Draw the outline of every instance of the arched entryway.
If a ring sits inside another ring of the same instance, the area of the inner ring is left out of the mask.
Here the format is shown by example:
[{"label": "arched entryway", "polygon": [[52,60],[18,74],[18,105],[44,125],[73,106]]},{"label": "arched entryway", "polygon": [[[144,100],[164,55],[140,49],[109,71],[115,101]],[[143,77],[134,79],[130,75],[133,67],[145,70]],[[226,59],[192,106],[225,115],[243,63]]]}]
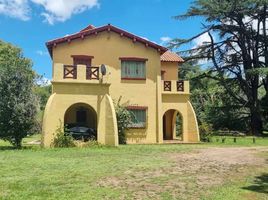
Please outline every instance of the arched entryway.
[{"label": "arched entryway", "polygon": [[179,111],[178,111],[174,109],[169,109],[171,110],[166,111],[163,116],[163,140],[183,140],[183,120],[182,116]]},{"label": "arched entryway", "polygon": [[[95,110],[89,105],[84,103],[76,103],[69,107],[66,111],[64,117],[64,126],[68,129],[66,130],[71,130],[71,132],[75,132],[77,134],[77,138],[81,138],[83,134],[83,131],[88,132],[91,136],[92,134],[96,140],[97,138],[97,114]],[[81,132],[80,136],[79,132]]]}]

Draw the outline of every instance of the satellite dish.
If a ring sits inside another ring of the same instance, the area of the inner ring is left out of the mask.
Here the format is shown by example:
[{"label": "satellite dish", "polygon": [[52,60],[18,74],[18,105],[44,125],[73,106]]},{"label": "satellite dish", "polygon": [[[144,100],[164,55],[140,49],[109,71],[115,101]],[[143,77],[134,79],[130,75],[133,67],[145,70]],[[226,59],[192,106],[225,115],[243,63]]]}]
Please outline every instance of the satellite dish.
[{"label": "satellite dish", "polygon": [[101,64],[101,73],[103,76],[106,75],[106,66],[103,64]]}]

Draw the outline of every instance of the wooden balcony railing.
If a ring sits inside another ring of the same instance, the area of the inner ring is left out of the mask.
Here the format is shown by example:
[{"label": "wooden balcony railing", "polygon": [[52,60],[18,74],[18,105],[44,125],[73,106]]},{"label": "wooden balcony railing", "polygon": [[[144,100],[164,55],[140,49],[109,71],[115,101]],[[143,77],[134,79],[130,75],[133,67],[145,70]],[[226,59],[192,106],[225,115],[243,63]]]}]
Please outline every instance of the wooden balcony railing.
[{"label": "wooden balcony railing", "polygon": [[[179,80],[177,81],[174,80],[170,81],[163,81],[163,91],[168,92],[186,92],[188,91],[188,81],[186,81],[186,84],[183,80]],[[185,83],[186,85],[186,91],[185,90]]]},{"label": "wooden balcony railing", "polygon": [[76,79],[77,77],[77,66],[75,65],[64,65],[63,68],[64,68],[63,72],[64,70],[63,77],[64,79],[68,78],[72,79]]},{"label": "wooden balcony railing", "polygon": [[178,81],[177,82],[177,91],[182,92],[184,91],[184,81],[180,80]]},{"label": "wooden balcony railing", "polygon": [[[63,65],[63,78],[66,79],[77,79],[77,65]],[[86,69],[86,79],[91,80],[99,80],[99,67],[97,67],[87,66]]]},{"label": "wooden balcony railing", "polygon": [[171,91],[171,81],[164,81],[164,91]]},{"label": "wooden balcony railing", "polygon": [[87,66],[86,71],[86,79],[93,80],[99,80],[99,67],[97,67]]}]

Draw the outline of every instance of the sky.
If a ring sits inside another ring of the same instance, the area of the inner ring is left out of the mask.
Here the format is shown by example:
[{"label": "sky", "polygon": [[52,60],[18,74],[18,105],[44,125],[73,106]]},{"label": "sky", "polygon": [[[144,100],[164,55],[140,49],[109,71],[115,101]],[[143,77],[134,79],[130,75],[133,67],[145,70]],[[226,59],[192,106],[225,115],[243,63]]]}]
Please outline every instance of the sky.
[{"label": "sky", "polygon": [[[60,37],[77,32],[90,24],[99,27],[110,23],[115,26],[159,44],[165,46],[170,39],[179,38],[188,38],[201,31],[201,19],[195,18],[184,21],[175,20],[173,16],[179,15],[185,13],[191,4],[192,0],[0,0],[0,40],[11,43],[19,47],[23,50],[24,56],[30,58],[33,62],[33,68],[38,74],[43,75],[46,79],[51,79],[52,73],[52,62],[44,42]],[[194,41],[193,46],[199,45],[208,38],[204,35]]]}]

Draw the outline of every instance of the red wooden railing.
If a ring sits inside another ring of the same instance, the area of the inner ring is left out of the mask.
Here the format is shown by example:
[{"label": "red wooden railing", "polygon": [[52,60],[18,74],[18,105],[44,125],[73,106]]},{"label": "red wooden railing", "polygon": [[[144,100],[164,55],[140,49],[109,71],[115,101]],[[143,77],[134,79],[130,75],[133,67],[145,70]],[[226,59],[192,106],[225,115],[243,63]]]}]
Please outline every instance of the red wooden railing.
[{"label": "red wooden railing", "polygon": [[[77,65],[64,65],[63,68],[63,78],[66,79],[77,79]],[[87,66],[86,69],[86,79],[91,80],[99,80],[99,67],[97,67]]]},{"label": "red wooden railing", "polygon": [[[184,92],[184,81],[182,80],[180,80],[176,82],[176,88],[178,92]],[[164,84],[164,91],[172,91],[172,81],[165,81],[163,82]]]},{"label": "red wooden railing", "polygon": [[93,80],[91,79],[99,80],[99,67],[97,67],[87,66],[86,71],[86,79]]},{"label": "red wooden railing", "polygon": [[76,79],[77,77],[77,66],[75,65],[64,65],[63,69],[64,68],[63,78],[65,79],[66,78]]},{"label": "red wooden railing", "polygon": [[177,91],[183,92],[184,90],[184,81],[180,80],[178,81],[177,82]]},{"label": "red wooden railing", "polygon": [[164,91],[171,91],[171,81],[164,81]]}]

